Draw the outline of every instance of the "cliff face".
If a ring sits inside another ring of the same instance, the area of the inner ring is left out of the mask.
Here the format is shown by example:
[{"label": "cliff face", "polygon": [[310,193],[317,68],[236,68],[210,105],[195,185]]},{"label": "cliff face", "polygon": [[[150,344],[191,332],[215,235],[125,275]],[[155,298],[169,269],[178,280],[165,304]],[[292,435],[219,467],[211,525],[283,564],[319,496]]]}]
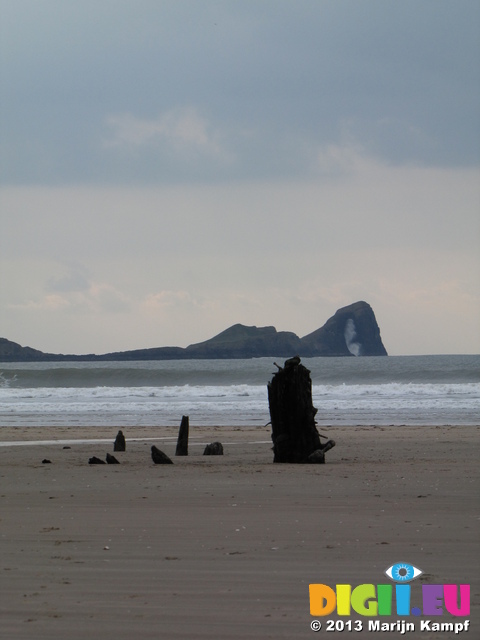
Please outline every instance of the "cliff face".
[{"label": "cliff face", "polygon": [[366,302],[361,301],[340,309],[328,320],[324,326],[301,339],[302,345],[305,350],[304,355],[327,356],[385,356],[387,352],[381,340],[379,327],[372,309]]},{"label": "cliff face", "polygon": [[207,341],[191,345],[184,349],[179,347],[164,347],[112,353],[101,355],[75,355],[49,354],[0,338],[0,362],[31,361],[117,361],[140,360],[197,359],[213,359],[267,357],[290,357],[296,354],[304,357],[327,356],[382,356],[387,355],[380,336],[380,331],[372,309],[366,302],[358,302],[338,310],[324,326],[302,338],[291,332],[279,332],[273,327],[259,327],[236,324]]}]

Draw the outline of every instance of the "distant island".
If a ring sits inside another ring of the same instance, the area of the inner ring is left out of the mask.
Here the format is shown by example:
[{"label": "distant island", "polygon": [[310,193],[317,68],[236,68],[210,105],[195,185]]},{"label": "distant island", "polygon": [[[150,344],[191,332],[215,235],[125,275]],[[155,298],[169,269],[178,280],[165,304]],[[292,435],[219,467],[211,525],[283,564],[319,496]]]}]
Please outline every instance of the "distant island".
[{"label": "distant island", "polygon": [[301,338],[292,332],[278,331],[272,326],[260,327],[235,324],[209,340],[186,347],[161,347],[109,353],[101,355],[91,354],[81,355],[45,353],[30,347],[24,347],[5,338],[0,338],[0,362],[77,361],[114,361],[196,359],[229,359],[263,357],[290,357],[297,354],[302,357],[367,356],[386,356],[387,352],[382,342],[378,325],[372,308],[363,300],[340,309],[319,329]]}]

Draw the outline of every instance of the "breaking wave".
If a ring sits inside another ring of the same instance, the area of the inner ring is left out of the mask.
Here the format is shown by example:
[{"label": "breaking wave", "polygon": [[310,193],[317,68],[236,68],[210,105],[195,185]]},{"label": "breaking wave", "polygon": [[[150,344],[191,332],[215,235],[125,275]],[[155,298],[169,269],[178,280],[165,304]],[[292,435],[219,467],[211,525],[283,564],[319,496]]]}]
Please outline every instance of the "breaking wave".
[{"label": "breaking wave", "polygon": [[[55,363],[33,364],[20,363],[5,365],[0,376],[0,426],[83,425],[163,425],[178,424],[182,415],[190,415],[191,425],[264,425],[269,422],[267,384],[275,370],[272,357],[249,360],[149,362],[137,363]],[[480,411],[480,356],[432,356],[426,357],[326,358],[303,359],[303,363],[311,370],[313,403],[319,409],[316,417],[319,425],[360,425],[447,424],[462,425],[477,424]]]}]

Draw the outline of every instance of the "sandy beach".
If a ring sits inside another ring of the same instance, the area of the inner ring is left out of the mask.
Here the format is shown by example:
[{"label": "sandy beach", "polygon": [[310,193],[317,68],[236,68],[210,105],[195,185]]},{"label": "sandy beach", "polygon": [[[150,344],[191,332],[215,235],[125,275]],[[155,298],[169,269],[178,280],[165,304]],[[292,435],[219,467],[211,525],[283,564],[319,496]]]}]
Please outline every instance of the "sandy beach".
[{"label": "sandy beach", "polygon": [[[343,427],[327,429],[326,434],[338,442],[323,465],[273,465],[269,428],[190,427],[189,457],[174,457],[178,428],[124,428],[128,450],[115,454],[121,465],[88,465],[88,458],[112,453],[116,428],[2,428],[0,432],[0,528],[1,534],[0,635],[1,639],[130,640],[135,637],[176,639],[311,638],[329,635],[324,625],[318,634],[310,629],[309,584],[386,584],[385,569],[398,561],[410,563],[425,572],[412,585],[412,593],[422,584],[471,584],[470,638],[480,638],[479,522],[480,516],[478,451],[480,427]],[[455,638],[455,632],[420,631],[420,618],[403,618],[416,623],[416,631],[404,634],[417,638]],[[153,465],[149,451],[153,443],[174,459],[174,465]],[[217,440],[224,444],[225,456],[202,456],[205,444]],[[361,619],[365,630],[341,634],[373,638],[386,634],[367,630],[367,619],[352,612],[351,620]],[[434,622],[464,621],[446,613]],[[388,631],[387,637],[401,637],[400,630]],[[394,614],[381,622],[401,619]]]}]

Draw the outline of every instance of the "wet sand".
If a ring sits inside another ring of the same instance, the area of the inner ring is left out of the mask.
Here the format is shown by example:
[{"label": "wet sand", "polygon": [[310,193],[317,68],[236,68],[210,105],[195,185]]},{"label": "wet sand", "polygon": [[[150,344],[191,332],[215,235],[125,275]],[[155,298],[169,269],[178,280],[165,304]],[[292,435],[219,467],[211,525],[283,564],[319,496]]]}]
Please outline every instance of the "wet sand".
[{"label": "wet sand", "polygon": [[[336,636],[323,628],[317,635],[310,630],[309,583],[340,584],[389,583],[383,571],[396,562],[409,562],[425,572],[412,585],[412,607],[422,584],[471,584],[470,638],[480,637],[479,525],[480,513],[478,456],[480,427],[336,427],[324,432],[338,443],[327,455],[326,465],[273,465],[269,428],[191,427],[189,457],[174,457],[178,428],[125,428],[127,452],[113,453],[116,428],[0,428],[0,525],[2,549],[0,573],[0,637],[7,639],[105,640],[143,638],[189,639],[284,638],[295,639]],[[402,619],[416,624],[416,632],[404,634],[414,638],[455,638],[466,633],[420,631],[420,618],[410,616]],[[385,633],[367,631],[368,619],[352,612],[351,620],[360,620],[365,630],[341,634],[361,638],[385,637]],[[153,465],[149,451],[153,443],[174,459],[174,465]],[[202,456],[204,445],[217,439],[224,444],[225,456]],[[88,465],[89,456],[105,457],[107,451],[117,457],[121,465]],[[434,622],[464,621],[446,613]],[[399,630],[386,633],[387,637],[402,637]],[[380,620],[394,622],[403,618],[395,615]]]}]

